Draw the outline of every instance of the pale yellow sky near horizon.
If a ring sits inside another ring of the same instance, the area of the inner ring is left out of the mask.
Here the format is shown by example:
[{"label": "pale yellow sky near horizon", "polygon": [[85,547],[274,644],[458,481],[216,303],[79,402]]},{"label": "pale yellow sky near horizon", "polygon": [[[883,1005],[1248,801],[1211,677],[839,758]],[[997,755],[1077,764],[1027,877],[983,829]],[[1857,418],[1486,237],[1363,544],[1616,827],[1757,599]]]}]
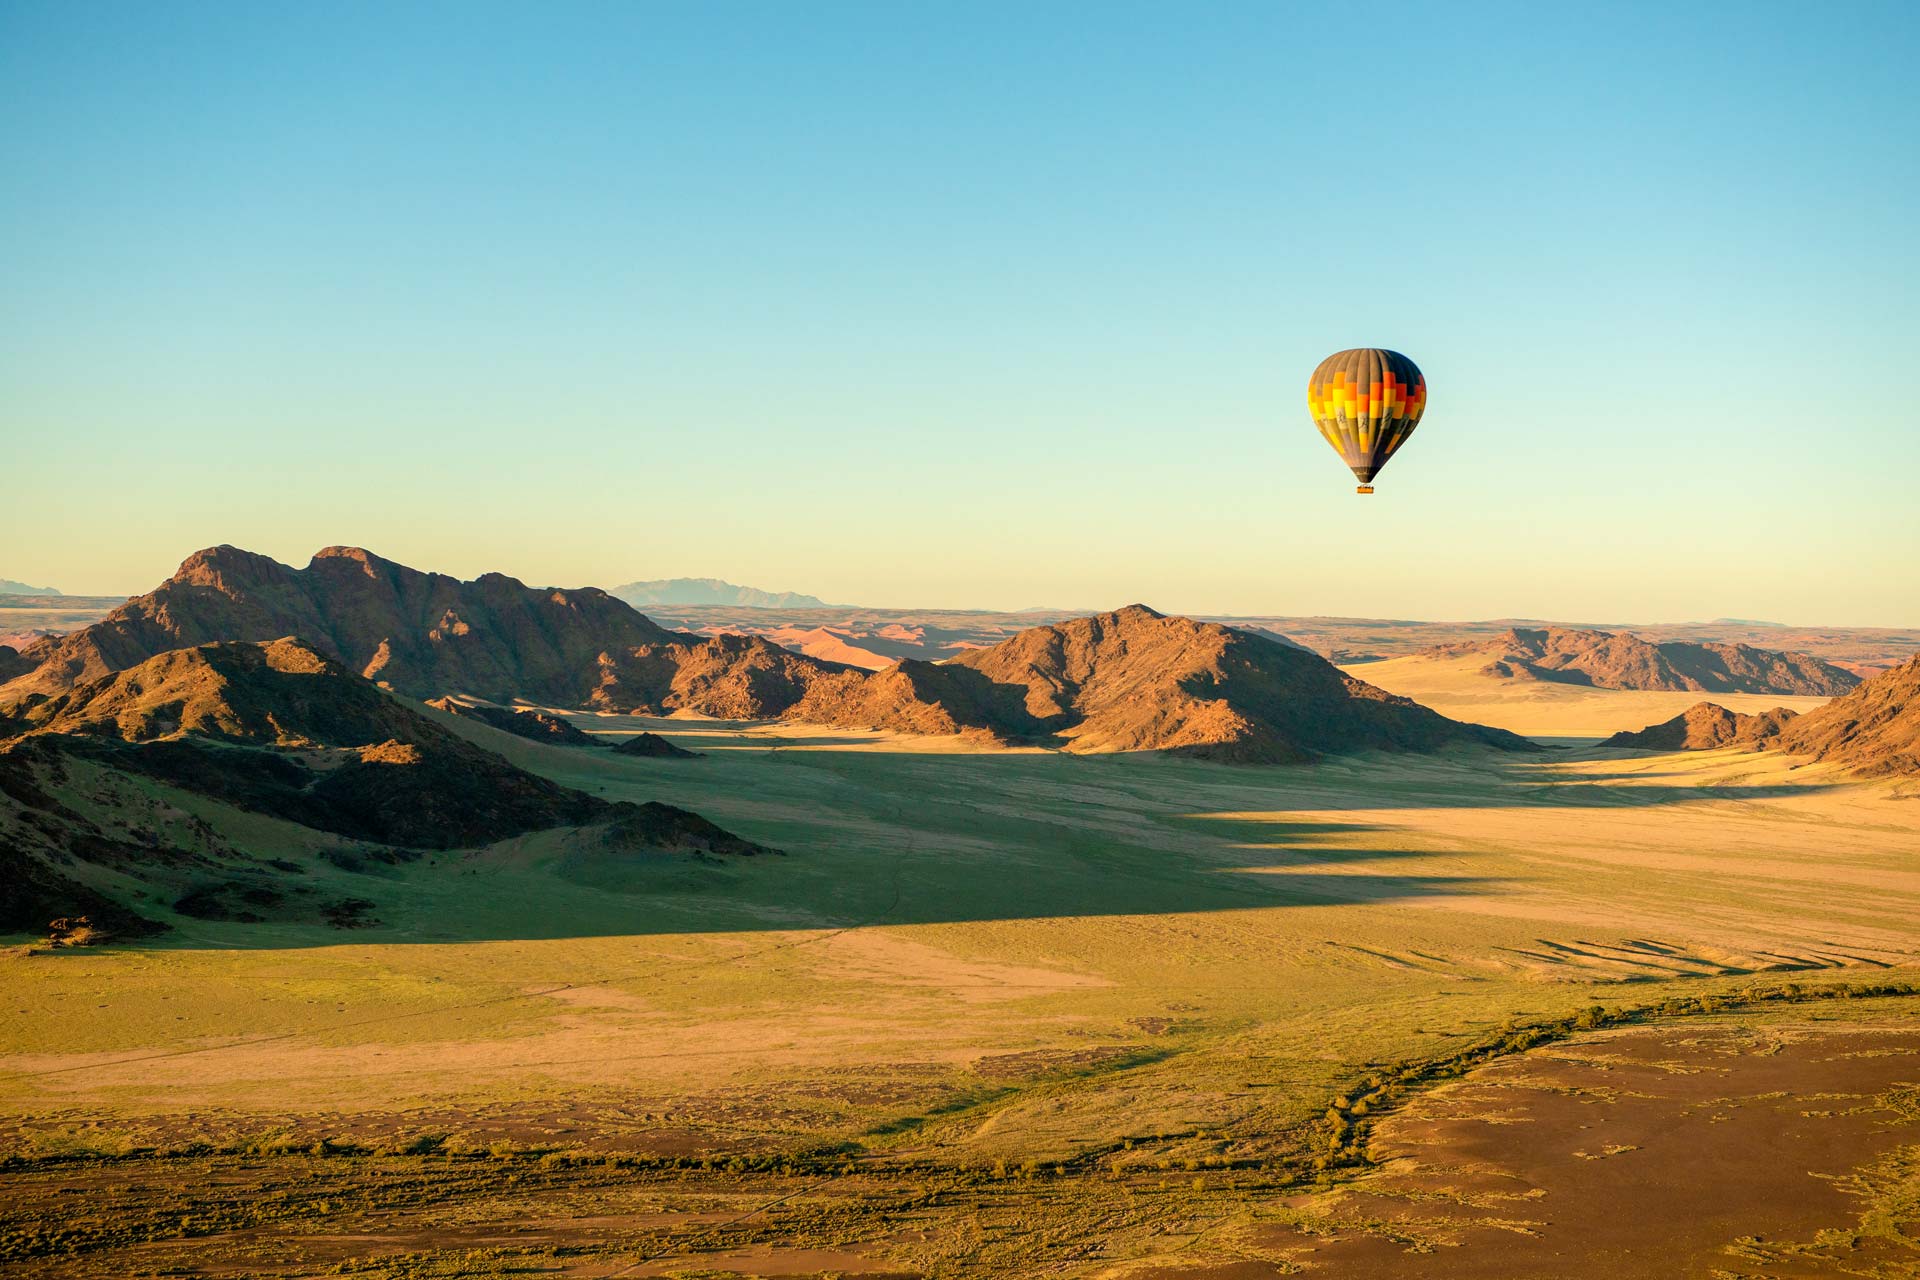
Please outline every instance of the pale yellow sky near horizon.
[{"label": "pale yellow sky near horizon", "polygon": [[[1920,592],[1910,580],[1880,599],[1861,603],[1848,585],[1856,572],[1823,578],[1814,558],[1783,565],[1716,564],[1710,571],[1663,584],[1585,558],[1577,575],[1555,573],[1551,540],[1540,538],[1514,557],[1509,581],[1466,585],[1445,571],[1452,556],[1464,553],[1457,531],[1433,530],[1421,556],[1379,556],[1357,575],[1320,531],[1296,531],[1284,554],[1226,556],[1197,530],[1173,530],[1103,554],[1097,529],[1066,530],[1021,549],[999,543],[970,549],[967,534],[921,527],[871,534],[844,520],[798,518],[777,538],[714,538],[710,530],[673,523],[582,547],[578,536],[593,525],[590,514],[565,537],[541,535],[510,515],[481,527],[374,521],[317,522],[310,534],[220,534],[221,519],[149,519],[115,543],[0,547],[0,576],[73,594],[131,595],[149,591],[199,548],[227,541],[300,568],[324,545],[358,545],[411,567],[467,578],[499,571],[536,586],[613,586],[649,578],[711,577],[772,591],[795,591],[844,605],[933,609],[1107,609],[1138,601],[1168,613],[1450,619],[1519,618],[1653,624],[1735,617],[1800,625],[1903,627],[1920,624]],[[1606,548],[1622,566],[1671,553],[1648,534]],[[1205,532],[1244,547],[1257,531],[1224,516]],[[1785,608],[1778,586],[1790,572],[1806,585]],[[1391,498],[1362,499],[1348,493],[1340,501],[1373,504],[1364,519],[1390,508]],[[367,524],[388,525],[383,536],[352,536]]]}]

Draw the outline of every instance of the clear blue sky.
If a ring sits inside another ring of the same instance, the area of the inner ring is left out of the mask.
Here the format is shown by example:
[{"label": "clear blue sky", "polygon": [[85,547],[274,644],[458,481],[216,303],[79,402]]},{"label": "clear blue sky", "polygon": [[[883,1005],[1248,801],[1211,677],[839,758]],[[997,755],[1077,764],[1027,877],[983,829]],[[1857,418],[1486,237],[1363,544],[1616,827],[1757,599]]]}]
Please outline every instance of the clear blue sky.
[{"label": "clear blue sky", "polygon": [[[300,564],[320,545],[351,542],[423,567],[571,585],[697,574],[875,604],[1108,606],[1139,598],[1166,610],[1636,620],[1742,616],[1857,624],[1920,624],[1920,235],[1920,5],[1777,5],[163,4],[0,3],[0,575],[79,592],[145,590],[197,546],[232,541]],[[1368,500],[1306,420],[1304,380],[1323,354],[1355,344],[1397,347],[1427,370],[1432,407]]]}]

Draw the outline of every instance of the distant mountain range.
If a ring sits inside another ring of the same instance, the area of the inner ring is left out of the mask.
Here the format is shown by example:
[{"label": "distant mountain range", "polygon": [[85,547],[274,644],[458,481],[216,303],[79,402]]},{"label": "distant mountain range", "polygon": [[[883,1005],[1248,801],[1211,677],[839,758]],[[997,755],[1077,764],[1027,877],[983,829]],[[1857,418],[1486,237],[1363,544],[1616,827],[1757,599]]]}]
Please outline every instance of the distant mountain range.
[{"label": "distant mountain range", "polygon": [[[352,674],[413,698],[463,697],[644,714],[688,712],[725,719],[771,719],[930,734],[967,733],[1076,751],[1164,751],[1274,763],[1362,750],[1430,750],[1456,742],[1522,746],[1514,736],[1459,723],[1358,679],[1277,634],[1158,614],[1144,606],[1032,626],[952,647],[940,664],[907,657],[877,671],[792,650],[762,636],[698,635],[666,629],[602,590],[531,588],[497,573],[468,582],[411,569],[355,547],[324,548],[301,570],[237,548],[216,546],[189,557],[171,579],[83,629],[0,652],[0,711],[39,717],[39,704],[174,650],[230,641],[263,642],[292,636]],[[1833,696],[1859,683],[1849,672],[1815,659],[1737,645],[1647,642],[1624,633],[1517,627],[1488,640],[1433,650],[1435,657],[1474,655],[1494,675],[1624,689],[1672,689]],[[881,630],[904,649],[919,647],[925,635],[890,626]]]},{"label": "distant mountain range", "polygon": [[632,582],[613,589],[612,595],[638,608],[653,606],[729,606],[762,609],[806,609],[832,607],[815,597],[793,592],[771,592],[737,585],[713,578],[675,578]]},{"label": "distant mountain range", "polygon": [[1437,646],[1423,655],[1442,660],[1471,656],[1488,658],[1483,673],[1505,679],[1528,679],[1622,690],[1744,693],[1834,697],[1858,687],[1861,678],[1847,670],[1808,655],[1757,648],[1743,644],[1679,641],[1652,643],[1629,633],[1552,627],[1512,629],[1492,639]]},{"label": "distant mountain range", "polygon": [[49,587],[36,587],[12,580],[0,579],[0,595],[41,596],[59,597],[64,593]]},{"label": "distant mountain range", "polygon": [[657,714],[685,711],[726,719],[776,719],[934,734],[967,733],[1082,751],[1169,751],[1272,763],[1368,749],[1428,750],[1456,742],[1521,746],[1514,736],[1458,723],[1341,673],[1316,654],[1269,635],[1161,615],[1143,606],[1022,630],[990,646],[968,648],[944,665],[908,659],[879,671],[809,656],[756,636],[701,636],[667,630],[604,591],[531,588],[497,573],[468,582],[407,568],[356,547],[325,548],[302,570],[232,546],[196,552],[169,581],[80,630],[0,653],[0,708],[39,719],[42,704],[176,649],[229,641],[263,642],[292,636],[352,674],[417,699],[462,695],[503,703],[522,698],[550,705]]}]

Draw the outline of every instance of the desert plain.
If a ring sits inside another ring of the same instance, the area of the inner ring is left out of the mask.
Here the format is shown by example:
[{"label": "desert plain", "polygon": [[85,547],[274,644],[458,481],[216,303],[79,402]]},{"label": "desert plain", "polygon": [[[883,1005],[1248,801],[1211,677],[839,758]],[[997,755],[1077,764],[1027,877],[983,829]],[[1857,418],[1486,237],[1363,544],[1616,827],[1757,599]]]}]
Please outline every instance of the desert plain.
[{"label": "desert plain", "polygon": [[392,865],[340,864],[303,829],[262,816],[256,836],[312,883],[379,902],[363,927],[191,920],[136,946],[9,955],[0,1036],[0,1268],[17,1275],[1059,1276],[1255,1280],[1271,1276],[1912,1276],[1920,1270],[1920,804],[1914,786],[1768,752],[1602,750],[1597,738],[1681,711],[1687,695],[1491,682],[1465,664],[1368,663],[1365,678],[1449,714],[1530,734],[1543,750],[1354,755],[1270,768],[1134,753],[1090,755],[795,723],[558,712],[590,735],[660,734],[698,758],[644,759],[540,744],[434,711],[448,727],[529,771],[606,799],[669,799],[777,852],[746,858],[614,858],[566,828]]}]

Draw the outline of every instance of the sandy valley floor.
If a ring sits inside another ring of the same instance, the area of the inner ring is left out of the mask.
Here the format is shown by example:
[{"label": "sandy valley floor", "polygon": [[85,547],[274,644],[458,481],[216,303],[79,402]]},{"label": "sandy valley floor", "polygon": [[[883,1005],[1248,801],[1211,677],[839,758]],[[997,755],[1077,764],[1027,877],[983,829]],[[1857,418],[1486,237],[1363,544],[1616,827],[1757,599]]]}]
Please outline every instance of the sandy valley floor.
[{"label": "sandy valley floor", "polygon": [[[1669,1236],[1659,1204],[1632,1200],[1613,1269],[1571,1261],[1567,1239],[1611,1171],[1663,1167],[1696,1190],[1686,1275],[1913,1275],[1914,1249],[1875,1235],[1873,1271],[1833,1271],[1818,1232],[1913,1221],[1919,999],[1767,1004],[1704,1013],[1674,1001],[1909,981],[1920,950],[1920,798],[1776,757],[1725,752],[1660,756],[1572,748],[1531,756],[1372,757],[1283,770],[976,749],[962,742],[794,728],[585,716],[591,732],[664,731],[705,759],[653,762],[488,736],[520,764],[607,796],[683,803],[784,854],[732,862],[620,858],[545,836],[380,873],[380,925],[354,932],[190,923],[155,946],[9,958],[0,1027],[0,1154],[19,1156],[0,1243],[20,1274],[112,1275],[190,1264],[218,1273],[489,1274],[524,1265],[574,1275],[976,1274],[1144,1276],[1642,1274],[1619,1261]],[[1378,1078],[1598,1006],[1609,1019],[1596,1030],[1491,1059],[1458,1082],[1396,1095],[1384,1121],[1343,1120],[1380,1171],[1324,1158],[1329,1106]],[[1643,694],[1470,699],[1458,683],[1439,709],[1569,741],[1665,718]],[[1806,1142],[1776,1142],[1763,1094],[1806,1096]],[[86,1187],[114,1213],[48,1234],[49,1206]],[[1765,1193],[1714,1173],[1727,1160],[1791,1174]],[[531,1196],[537,1231],[481,1231]],[[1652,1136],[1683,1121],[1720,1140],[1657,1145]],[[1568,1097],[1619,1127],[1589,1132]],[[1386,662],[1359,673],[1395,690]]]},{"label": "sandy valley floor", "polygon": [[1612,690],[1537,680],[1488,678],[1480,673],[1488,662],[1485,654],[1453,658],[1412,656],[1342,667],[1349,674],[1392,692],[1407,696],[1453,718],[1492,725],[1544,741],[1565,744],[1593,743],[1619,732],[1637,730],[1669,719],[1704,700],[1738,712],[1751,714],[1782,706],[1801,713],[1823,705],[1825,698],[1772,695]]}]

